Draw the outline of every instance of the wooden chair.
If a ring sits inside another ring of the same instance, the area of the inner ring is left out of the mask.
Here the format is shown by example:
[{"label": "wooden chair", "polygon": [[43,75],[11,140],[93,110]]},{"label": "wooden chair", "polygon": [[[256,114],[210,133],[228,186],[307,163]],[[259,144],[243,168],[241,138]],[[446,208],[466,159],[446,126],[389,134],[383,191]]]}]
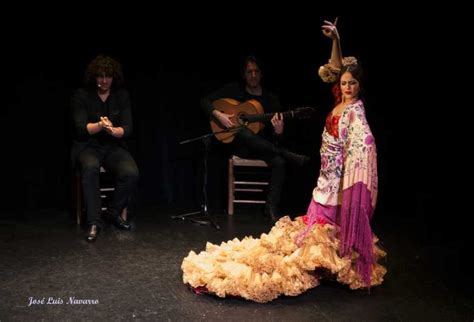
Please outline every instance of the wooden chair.
[{"label": "wooden chair", "polygon": [[[234,155],[228,161],[228,215],[233,215],[234,211],[234,204],[238,203],[255,204],[265,204],[266,202],[262,195],[269,183],[269,179],[262,179],[261,171],[247,171],[248,175],[246,179],[239,179],[240,169],[242,167],[247,167],[248,169],[265,168],[270,167],[264,160],[250,159],[245,159]],[[247,197],[244,199],[237,198],[236,194],[240,192],[248,194],[258,193],[254,198]],[[259,172],[260,172],[260,177],[254,176]]]},{"label": "wooden chair", "polygon": [[[74,205],[76,216],[76,221],[78,225],[83,224],[85,214],[83,202],[83,193],[82,188],[81,177],[80,173],[77,169],[75,173],[74,188]],[[110,181],[105,178],[107,172],[104,167],[100,167],[100,190],[102,202],[102,206],[101,210],[106,212],[107,208],[107,199],[111,197],[111,193],[115,192],[115,187]],[[127,220],[127,208],[125,208],[121,215],[124,220]]]}]

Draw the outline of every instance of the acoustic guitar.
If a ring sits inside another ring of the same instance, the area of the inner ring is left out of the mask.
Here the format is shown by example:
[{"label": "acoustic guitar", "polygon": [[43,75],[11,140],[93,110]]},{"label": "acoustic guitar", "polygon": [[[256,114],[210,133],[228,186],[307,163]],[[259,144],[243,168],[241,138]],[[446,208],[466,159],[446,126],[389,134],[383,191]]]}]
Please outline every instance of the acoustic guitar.
[{"label": "acoustic guitar", "polygon": [[[264,122],[270,121],[276,113],[265,113],[261,104],[255,100],[249,100],[242,103],[236,100],[228,98],[216,99],[212,104],[215,109],[227,114],[233,114],[234,116],[230,118],[237,127],[229,128],[223,127],[218,120],[212,117],[210,122],[212,131],[218,140],[224,143],[229,143],[233,141],[238,129],[244,126],[248,127],[252,132],[256,134],[265,127]],[[309,118],[313,114],[314,110],[312,107],[302,107],[295,110],[281,112],[284,120]]]}]

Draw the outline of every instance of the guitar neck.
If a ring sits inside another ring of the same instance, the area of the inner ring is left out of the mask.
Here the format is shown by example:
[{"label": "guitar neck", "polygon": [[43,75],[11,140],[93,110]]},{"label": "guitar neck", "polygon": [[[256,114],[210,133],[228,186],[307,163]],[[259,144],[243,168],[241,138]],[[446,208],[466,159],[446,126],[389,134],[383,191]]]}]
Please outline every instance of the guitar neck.
[{"label": "guitar neck", "polygon": [[[276,113],[265,113],[265,114],[245,115],[245,120],[251,123],[254,122],[266,122],[271,120]],[[281,113],[284,119],[290,119],[294,118],[294,111],[287,111]]]}]

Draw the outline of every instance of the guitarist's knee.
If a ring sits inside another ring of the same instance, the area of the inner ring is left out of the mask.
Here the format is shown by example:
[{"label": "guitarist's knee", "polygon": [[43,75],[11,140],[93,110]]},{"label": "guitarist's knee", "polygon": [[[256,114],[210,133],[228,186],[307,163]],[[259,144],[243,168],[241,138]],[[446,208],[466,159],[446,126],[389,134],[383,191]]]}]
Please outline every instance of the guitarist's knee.
[{"label": "guitarist's knee", "polygon": [[254,137],[255,135],[251,130],[246,127],[244,127],[237,131],[236,136],[237,137],[243,140],[250,139]]},{"label": "guitarist's knee", "polygon": [[287,164],[287,160],[283,157],[279,155],[275,155],[277,156],[273,157],[270,163],[273,168],[285,168],[286,164]]}]

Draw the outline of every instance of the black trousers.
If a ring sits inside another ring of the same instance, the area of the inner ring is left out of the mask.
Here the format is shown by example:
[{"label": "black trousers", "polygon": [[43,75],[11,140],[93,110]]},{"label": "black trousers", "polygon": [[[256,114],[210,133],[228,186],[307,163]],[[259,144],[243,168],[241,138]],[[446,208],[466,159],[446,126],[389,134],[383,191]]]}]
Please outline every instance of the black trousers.
[{"label": "black trousers", "polygon": [[127,207],[131,196],[136,190],[139,174],[137,165],[130,153],[125,149],[117,145],[108,145],[91,144],[81,151],[78,157],[78,162],[81,172],[83,192],[88,225],[94,224],[102,227],[101,211],[100,182],[99,183],[100,167],[102,166],[109,172],[111,172],[116,182],[116,188],[111,202],[108,211],[112,218],[119,216],[123,209]]},{"label": "black trousers", "polygon": [[281,155],[281,149],[270,141],[260,136],[255,134],[250,130],[245,127],[238,131],[232,144],[233,153],[238,156],[243,158],[260,159],[265,161],[271,166],[271,173],[269,191],[268,191],[266,207],[271,207],[278,208],[280,203],[283,186],[285,181],[287,160]]}]

